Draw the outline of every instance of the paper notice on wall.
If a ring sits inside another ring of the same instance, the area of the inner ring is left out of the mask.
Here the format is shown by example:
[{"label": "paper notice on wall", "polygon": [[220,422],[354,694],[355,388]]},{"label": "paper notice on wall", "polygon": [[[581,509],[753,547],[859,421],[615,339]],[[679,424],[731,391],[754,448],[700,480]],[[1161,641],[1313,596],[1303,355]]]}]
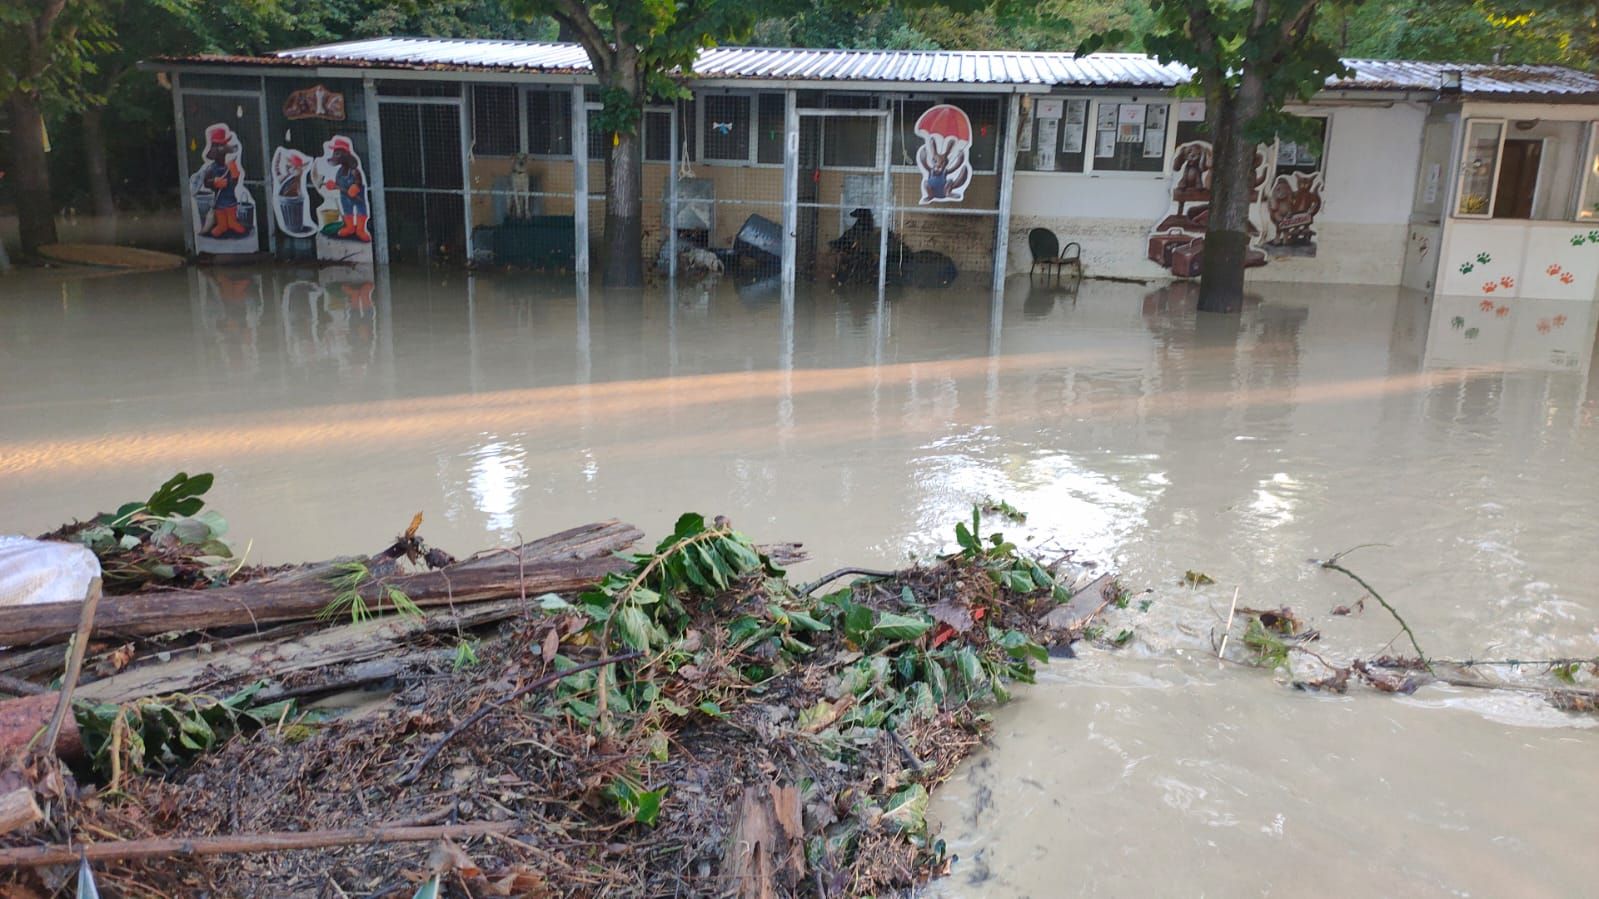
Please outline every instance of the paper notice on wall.
[{"label": "paper notice on wall", "polygon": [[1096,132],[1096,140],[1095,157],[1100,158],[1109,158],[1115,155],[1116,134],[1115,130],[1104,130]]},{"label": "paper notice on wall", "polygon": [[1097,131],[1113,131],[1117,124],[1117,114],[1118,104],[1108,103],[1103,103],[1098,107],[1097,118]]},{"label": "paper notice on wall", "polygon": [[1062,128],[1061,135],[1061,152],[1067,154],[1074,154],[1083,152],[1084,135],[1086,124],[1082,122],[1073,123],[1068,121]]},{"label": "paper notice on wall", "polygon": [[1120,105],[1118,111],[1118,123],[1123,124],[1131,124],[1142,125],[1146,123],[1147,105],[1129,103]]},{"label": "paper notice on wall", "polygon": [[1021,118],[1018,140],[1018,150],[1024,153],[1030,152],[1033,146],[1033,133],[1035,126],[1034,121],[1030,119],[1028,113],[1024,110]]},{"label": "paper notice on wall", "polygon": [[1071,100],[1067,102],[1065,113],[1066,122],[1072,124],[1082,124],[1086,123],[1087,100]]},{"label": "paper notice on wall", "polygon": [[1205,118],[1205,103],[1201,101],[1179,101],[1177,115],[1179,122],[1203,122]]},{"label": "paper notice on wall", "polygon": [[1044,171],[1053,171],[1056,167],[1056,163],[1054,149],[1060,123],[1060,118],[1040,118],[1038,124],[1038,151],[1035,156],[1035,168]]},{"label": "paper notice on wall", "polygon": [[1148,129],[1164,131],[1167,126],[1169,107],[1163,104],[1149,106],[1145,125]]},{"label": "paper notice on wall", "polygon": [[1043,99],[1038,101],[1036,105],[1037,117],[1041,119],[1060,119],[1063,114],[1064,101],[1060,99]]},{"label": "paper notice on wall", "polygon": [[1165,130],[1147,129],[1144,136],[1142,157],[1149,158],[1160,158],[1164,154]]},{"label": "paper notice on wall", "polygon": [[1441,176],[1441,164],[1434,163],[1428,167],[1425,181],[1423,203],[1430,205],[1436,203],[1438,199]]}]

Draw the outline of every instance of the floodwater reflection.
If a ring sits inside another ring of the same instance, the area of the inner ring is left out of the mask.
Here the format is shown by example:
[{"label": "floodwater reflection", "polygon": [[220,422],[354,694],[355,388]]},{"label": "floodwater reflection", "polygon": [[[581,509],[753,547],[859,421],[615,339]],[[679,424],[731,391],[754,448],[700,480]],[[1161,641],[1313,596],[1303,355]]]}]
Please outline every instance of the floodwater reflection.
[{"label": "floodwater reflection", "polygon": [[[216,471],[213,501],[262,562],[371,551],[422,510],[429,540],[459,553],[614,515],[659,533],[684,509],[726,514],[759,539],[804,541],[820,563],[893,564],[948,548],[952,523],[986,495],[1028,511],[1028,530],[1117,568],[1152,601],[1127,652],[1061,664],[1029,698],[1002,711],[996,747],[936,803],[948,839],[965,858],[944,890],[952,895],[1303,891],[1571,894],[1583,888],[1580,833],[1595,736],[1578,721],[1518,700],[1434,690],[1406,700],[1303,697],[1257,672],[1217,671],[1208,640],[1236,585],[1251,604],[1292,604],[1323,630],[1325,651],[1375,651],[1395,635],[1384,616],[1326,617],[1356,593],[1305,561],[1368,542],[1360,560],[1439,656],[1599,654],[1591,509],[1599,499],[1592,357],[1596,320],[1593,305],[1421,297],[1387,289],[1259,284],[1238,316],[1198,315],[1190,285],[1013,283],[998,301],[986,293],[839,294],[708,284],[614,293],[524,275],[224,268],[92,278],[23,271],[0,283],[0,529],[36,533],[142,494],[177,469]],[[1196,591],[1177,584],[1186,569],[1204,570],[1219,583]]]}]

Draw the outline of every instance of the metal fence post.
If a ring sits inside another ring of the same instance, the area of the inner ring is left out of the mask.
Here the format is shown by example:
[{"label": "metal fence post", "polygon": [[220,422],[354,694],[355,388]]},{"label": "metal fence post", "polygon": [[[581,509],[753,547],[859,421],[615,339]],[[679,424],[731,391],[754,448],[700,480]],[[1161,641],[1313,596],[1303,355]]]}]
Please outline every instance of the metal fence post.
[{"label": "metal fence post", "polygon": [[[273,178],[271,172],[271,154],[269,147],[271,140],[268,129],[266,77],[262,76],[259,80],[258,118],[261,137],[260,148],[263,191],[268,197],[268,203],[277,201],[273,193]],[[270,213],[257,215],[257,227],[267,231],[267,250],[275,259],[277,248],[277,238],[274,218]]]},{"label": "metal fence post", "polygon": [[679,164],[679,150],[678,101],[673,101],[669,115],[669,132],[671,143],[669,154],[667,217],[666,228],[666,244],[668,252],[668,281],[674,285],[678,272],[678,262]]},{"label": "metal fence post", "polygon": [[172,71],[170,78],[173,108],[175,138],[178,156],[178,173],[180,181],[180,207],[184,221],[183,232],[186,254],[192,258],[197,254],[193,198],[190,192],[189,152],[186,141],[186,128],[182,98],[181,75]]},{"label": "metal fence post", "polygon": [[471,166],[473,144],[472,129],[472,85],[463,85],[457,108],[460,136],[461,162],[463,182],[462,190],[466,264],[471,265],[475,260],[475,252],[473,234]]},{"label": "metal fence post", "polygon": [[374,260],[378,265],[386,266],[390,263],[382,145],[381,110],[374,81],[367,77],[363,82],[364,110],[367,141],[365,167],[368,178],[368,213],[375,226],[373,230]]},{"label": "metal fence post", "polygon": [[1020,98],[1018,94],[1012,93],[1007,99],[1004,153],[1004,170],[1001,177],[997,229],[995,239],[994,268],[991,288],[997,293],[1003,293],[1008,267],[1008,250],[1010,218],[1013,199],[1015,174],[1018,157],[1019,116]]},{"label": "metal fence post", "polygon": [[781,282],[787,293],[791,293],[796,279],[797,258],[798,192],[800,129],[796,90],[790,89],[784,92],[785,104],[783,187],[783,217],[781,261]]},{"label": "metal fence post", "polygon": [[588,171],[588,130],[587,113],[583,85],[574,85],[572,89],[571,138],[573,160],[575,253],[574,268],[581,281],[586,279],[590,269],[589,246]]}]

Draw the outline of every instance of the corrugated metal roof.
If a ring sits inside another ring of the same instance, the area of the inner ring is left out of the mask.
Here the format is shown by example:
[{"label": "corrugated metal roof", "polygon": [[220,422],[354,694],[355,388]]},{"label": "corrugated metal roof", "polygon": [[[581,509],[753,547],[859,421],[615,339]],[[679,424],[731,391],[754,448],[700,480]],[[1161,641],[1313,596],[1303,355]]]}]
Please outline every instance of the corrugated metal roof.
[{"label": "corrugated metal roof", "polygon": [[[1081,57],[1068,53],[1013,51],[836,50],[718,46],[700,53],[694,76],[704,80],[819,81],[865,83],[994,85],[998,86],[1171,88],[1188,81],[1188,70],[1139,53],[1098,53]],[[268,57],[190,57],[165,61],[267,65],[340,65],[447,70],[525,71],[552,74],[586,74],[592,70],[586,55],[578,44],[459,39],[388,37],[285,50]],[[1554,65],[1466,64],[1393,60],[1352,59],[1344,61],[1354,72],[1349,78],[1328,78],[1328,89],[1437,91],[1444,70],[1462,72],[1462,94],[1469,97],[1537,97],[1559,99],[1599,98],[1599,76]]]},{"label": "corrugated metal roof", "polygon": [[1394,60],[1352,59],[1344,61],[1355,73],[1352,78],[1329,80],[1329,88],[1432,90],[1438,89],[1442,72],[1454,70],[1461,72],[1461,93],[1470,96],[1547,95],[1577,96],[1599,94],[1599,77],[1585,72],[1553,65],[1470,64]]}]

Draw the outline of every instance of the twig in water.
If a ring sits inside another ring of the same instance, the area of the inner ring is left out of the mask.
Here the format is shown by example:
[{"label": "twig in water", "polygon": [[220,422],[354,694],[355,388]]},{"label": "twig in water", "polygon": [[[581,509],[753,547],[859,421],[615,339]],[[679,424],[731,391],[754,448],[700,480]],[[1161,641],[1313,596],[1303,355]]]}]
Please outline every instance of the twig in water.
[{"label": "twig in water", "polygon": [[402,786],[412,784],[447,744],[462,732],[498,709],[535,690],[554,683],[569,676],[588,670],[630,660],[642,656],[642,652],[632,651],[626,653],[594,660],[539,678],[524,685],[502,699],[486,704],[464,719],[428,748],[408,772],[396,781]]},{"label": "twig in water", "polygon": [[1217,652],[1218,658],[1224,658],[1225,649],[1228,641],[1236,612],[1240,588],[1235,586],[1235,590],[1230,609],[1224,634]]},{"label": "twig in water", "polygon": [[56,709],[44,734],[43,751],[54,754],[57,739],[71,705],[72,698],[81,670],[96,612],[102,593],[102,582],[98,576],[90,580],[86,598],[80,614],[80,621],[71,648]]},{"label": "twig in water", "polygon": [[896,572],[883,571],[853,567],[848,567],[835,570],[820,578],[800,586],[796,591],[797,596],[807,596],[819,588],[843,576],[852,574],[877,579],[888,579],[896,576]]},{"label": "twig in water", "polygon": [[1427,656],[1421,648],[1414,633],[1396,609],[1362,578],[1340,564],[1341,557],[1361,547],[1354,547],[1319,563],[1320,567],[1342,573],[1356,582],[1383,606],[1398,623],[1412,644],[1425,670],[1432,674],[1432,666]]}]

